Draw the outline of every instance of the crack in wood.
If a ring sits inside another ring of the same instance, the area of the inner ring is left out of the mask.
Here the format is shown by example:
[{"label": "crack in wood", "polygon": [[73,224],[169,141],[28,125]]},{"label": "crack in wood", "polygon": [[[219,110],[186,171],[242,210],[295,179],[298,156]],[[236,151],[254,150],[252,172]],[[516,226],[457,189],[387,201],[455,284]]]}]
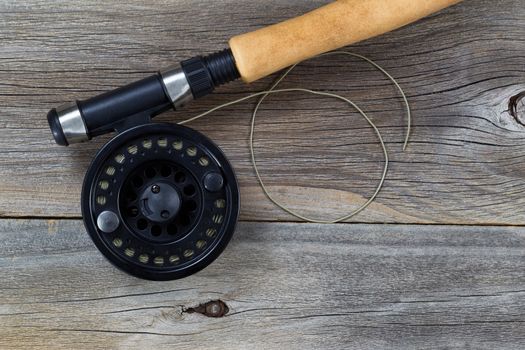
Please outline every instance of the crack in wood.
[{"label": "crack in wood", "polygon": [[57,328],[53,328],[49,329],[44,329],[40,331],[47,332],[68,332],[91,333],[107,333],[120,334],[143,335],[166,336],[173,337],[194,336],[200,334],[199,332],[195,333],[183,333],[179,334],[163,333],[156,332],[138,331],[125,331],[121,330],[99,329],[89,329]]},{"label": "crack in wood", "polygon": [[151,292],[137,293],[133,293],[122,295],[108,296],[96,298],[73,299],[69,300],[59,300],[44,302],[42,303],[69,303],[88,302],[104,300],[113,299],[125,298],[132,297],[139,297],[155,295],[171,293],[181,292],[194,290],[194,288],[184,288],[180,289],[176,289],[160,291]]}]

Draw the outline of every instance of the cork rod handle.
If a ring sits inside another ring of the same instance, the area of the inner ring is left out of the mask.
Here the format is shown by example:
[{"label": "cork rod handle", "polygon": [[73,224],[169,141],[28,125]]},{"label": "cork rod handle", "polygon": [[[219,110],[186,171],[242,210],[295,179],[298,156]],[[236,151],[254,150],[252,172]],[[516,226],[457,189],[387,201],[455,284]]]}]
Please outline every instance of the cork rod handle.
[{"label": "cork rod handle", "polygon": [[308,58],[370,38],[401,27],[461,1],[462,0],[339,0],[299,17],[252,32],[233,37],[229,42],[239,71],[243,80],[249,83]]}]

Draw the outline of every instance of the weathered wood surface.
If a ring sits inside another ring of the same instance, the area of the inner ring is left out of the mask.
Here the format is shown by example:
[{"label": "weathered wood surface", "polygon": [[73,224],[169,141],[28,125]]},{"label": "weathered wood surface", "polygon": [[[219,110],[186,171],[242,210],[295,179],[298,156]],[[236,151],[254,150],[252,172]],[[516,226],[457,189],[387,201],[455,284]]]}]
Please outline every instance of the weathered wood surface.
[{"label": "weathered wood surface", "polygon": [[[242,222],[231,245],[214,264],[192,277],[178,281],[158,283],[135,279],[113,268],[92,245],[80,221],[60,218],[79,218],[80,185],[90,160],[108,137],[65,149],[54,145],[45,118],[47,110],[69,100],[82,99],[125,84],[188,57],[221,49],[231,36],[297,15],[328,2],[319,0],[215,1],[46,1],[32,0],[21,2],[0,0],[0,218],[33,218],[0,221],[0,348],[106,349],[110,348],[205,349],[366,349],[522,349],[525,342],[525,239],[524,214],[525,100],[517,98],[525,91],[525,8],[520,0],[471,0],[408,27],[350,48],[375,60],[399,79],[409,98],[414,114],[414,131],[408,152],[400,152],[404,130],[403,106],[395,89],[378,73],[362,62],[342,57],[317,59],[301,66],[283,86],[299,86],[341,93],[363,106],[384,133],[392,159],[388,180],[376,203],[352,220],[365,223],[502,224],[514,227],[415,225],[319,225]],[[257,152],[263,176],[277,196],[307,214],[335,217],[357,206],[372,192],[382,168],[382,156],[374,134],[358,116],[339,102],[295,94],[274,97],[261,111],[257,128]],[[243,221],[293,221],[264,198],[251,169],[247,145],[249,117],[254,101],[221,111],[192,125],[217,142],[234,163],[241,185]],[[236,82],[182,111],[165,114],[160,120],[174,122],[251,92],[263,90],[275,79],[271,77],[248,87]],[[212,318],[191,310],[204,302],[222,300],[230,310],[224,317]]]},{"label": "weathered wood surface", "polygon": [[[0,273],[0,348],[105,349],[322,349],[522,349],[525,342],[525,228],[397,225],[327,225],[271,223],[242,223],[232,243],[218,260],[208,268],[184,280],[156,283],[136,279],[118,271],[105,260],[92,244],[79,220],[0,220]],[[211,300],[222,300],[230,310],[224,317],[212,318],[188,310]]]},{"label": "weathered wood surface", "polygon": [[[414,131],[408,151],[401,153],[404,124],[403,106],[395,90],[380,74],[361,62],[342,57],[317,59],[302,66],[285,84],[339,92],[354,99],[368,111],[384,133],[392,158],[388,180],[376,203],[353,220],[361,222],[496,224],[525,224],[525,216],[520,209],[525,205],[524,126],[509,113],[509,100],[525,90],[524,51],[525,8],[521,0],[476,0],[466,2],[403,29],[354,46],[352,50],[376,60],[398,78],[408,95],[414,112]],[[45,118],[47,110],[63,102],[85,98],[130,82],[185,58],[223,48],[231,36],[291,17],[322,5],[328,1],[196,1],[51,1],[0,1],[0,123],[0,217],[79,217],[80,190],[84,172],[95,153],[107,138],[97,140],[85,145],[63,148],[53,145]],[[263,108],[257,128],[257,152],[264,178],[280,198],[306,214],[335,217],[362,203],[372,192],[380,176],[382,156],[374,134],[357,115],[338,102],[295,94],[272,97],[273,104]],[[293,220],[266,200],[256,182],[249,160],[247,144],[250,102],[226,109],[192,125],[218,143],[233,162],[242,186],[242,220]],[[273,77],[247,87],[237,82],[219,90],[215,96],[197,102],[183,111],[168,113],[161,121],[177,121],[221,103],[267,87]],[[525,108],[521,103],[518,114]]]}]

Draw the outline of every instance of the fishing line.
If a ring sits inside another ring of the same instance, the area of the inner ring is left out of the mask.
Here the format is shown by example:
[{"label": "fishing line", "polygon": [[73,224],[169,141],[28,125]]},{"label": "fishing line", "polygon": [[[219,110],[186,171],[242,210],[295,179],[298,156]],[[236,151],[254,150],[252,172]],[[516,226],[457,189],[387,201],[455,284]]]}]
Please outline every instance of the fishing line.
[{"label": "fishing line", "polygon": [[[239,99],[222,104],[189,119],[179,122],[178,124],[185,124],[201,118],[221,109],[237,104],[256,97],[260,97],[252,113],[250,128],[249,145],[251,160],[257,179],[264,193],[269,200],[284,211],[302,220],[313,223],[330,224],[346,221],[361,212],[369,206],[377,197],[384,184],[388,172],[389,164],[389,158],[388,151],[380,131],[368,116],[359,106],[349,99],[337,94],[302,88],[295,88],[277,89],[278,85],[302,62],[294,65],[287,69],[273,85],[267,90],[252,94]],[[256,117],[261,105],[268,96],[274,94],[285,93],[288,92],[300,92],[337,99],[345,102],[355,109],[366,121],[373,129],[378,139],[382,149],[384,157],[384,165],[381,177],[373,193],[366,202],[356,209],[345,215],[332,220],[317,219],[303,215],[290,208],[285,204],[274,198],[265,184],[260,174],[255,155],[254,138]],[[409,141],[411,130],[411,110],[405,93],[394,77],[389,74],[385,69],[370,59],[364,56],[346,51],[335,51],[317,56],[342,55],[352,56],[365,61],[381,72],[393,83],[400,93],[406,106],[407,124],[406,133],[403,145],[403,151],[405,151]]]}]

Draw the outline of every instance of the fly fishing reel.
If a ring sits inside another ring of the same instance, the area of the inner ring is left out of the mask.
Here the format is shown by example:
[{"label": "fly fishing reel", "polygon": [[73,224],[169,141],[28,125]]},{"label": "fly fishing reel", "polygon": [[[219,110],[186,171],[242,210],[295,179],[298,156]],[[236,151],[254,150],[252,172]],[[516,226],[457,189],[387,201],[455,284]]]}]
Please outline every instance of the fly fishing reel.
[{"label": "fly fishing reel", "polygon": [[86,229],[99,250],[114,264],[125,271],[139,277],[156,280],[167,280],[185,277],[207,266],[220,255],[232,237],[239,213],[239,190],[233,169],[221,150],[205,136],[194,130],[180,125],[151,123],[151,118],[173,107],[177,108],[190,99],[202,96],[212,91],[214,87],[238,77],[230,51],[226,50],[205,58],[199,57],[183,62],[180,67],[163,72],[130,85],[85,101],[81,101],[50,111],[48,120],[56,142],[62,145],[84,141],[113,130],[119,133],[96,154],[85,176],[82,194],[82,213]]},{"label": "fly fishing reel", "polygon": [[234,173],[228,161],[218,147],[201,134],[189,128],[167,124],[145,124],[122,133],[105,145],[95,158],[86,175],[82,193],[82,211],[87,231],[101,252],[117,266],[134,275],[150,279],[171,279],[184,277],[203,268],[213,261],[225,248],[233,233],[239,210],[239,193]]}]

